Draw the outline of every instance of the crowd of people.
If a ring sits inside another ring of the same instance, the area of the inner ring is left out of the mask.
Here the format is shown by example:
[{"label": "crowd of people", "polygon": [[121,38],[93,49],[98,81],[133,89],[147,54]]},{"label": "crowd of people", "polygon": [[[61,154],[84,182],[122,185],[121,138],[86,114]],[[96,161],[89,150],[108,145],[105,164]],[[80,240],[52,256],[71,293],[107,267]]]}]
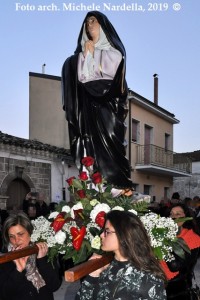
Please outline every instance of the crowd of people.
[{"label": "crowd of people", "polygon": [[[107,214],[104,228],[101,237],[102,250],[114,253],[114,259],[110,264],[88,275],[82,282],[81,287],[76,296],[76,300],[95,299],[107,299],[108,295],[112,295],[112,299],[159,299],[192,300],[191,291],[194,268],[200,253],[200,229],[197,220],[199,217],[199,197],[187,198],[183,202],[180,198],[175,201],[173,196],[173,202],[168,205],[164,215],[175,219],[190,217],[187,221],[178,221],[178,237],[182,238],[189,251],[185,250],[183,259],[174,252],[174,259],[170,262],[158,261],[154,256],[150,245],[150,241],[145,229],[139,218],[135,215],[129,212],[121,211],[112,211]],[[53,299],[53,292],[60,287],[61,281],[60,270],[61,266],[58,260],[53,267],[49,264],[46,256],[48,249],[46,243],[38,243],[39,250],[38,255],[32,255],[25,258],[21,258],[0,265],[0,289],[3,291],[0,296],[0,300],[9,299]],[[24,248],[30,244],[30,236],[32,231],[32,227],[31,223],[32,217],[28,212],[28,208],[37,206],[35,200],[39,199],[44,209],[44,216],[48,216],[50,210],[49,206],[45,203],[43,197],[35,198],[34,194],[29,193],[24,201],[24,212],[13,213],[5,215],[3,222],[1,251],[5,252]],[[99,256],[94,254],[90,259],[98,258]],[[51,211],[56,208],[52,205]]]},{"label": "crowd of people", "polygon": [[45,194],[42,192],[37,193],[33,192],[29,192],[26,196],[23,202],[23,211],[29,216],[31,220],[33,220],[38,217],[42,216],[46,216],[49,214],[50,210],[50,208],[45,201]]},{"label": "crowd of people", "polygon": [[191,215],[191,216],[195,218],[196,222],[200,225],[200,197],[198,196],[197,195],[192,198],[190,197],[184,197],[182,200],[179,193],[178,192],[174,192],[172,195],[171,199],[167,199],[166,201],[162,200],[160,201],[159,206],[156,210],[161,216],[169,216],[170,211],[173,205],[179,204],[183,204],[188,208]]}]

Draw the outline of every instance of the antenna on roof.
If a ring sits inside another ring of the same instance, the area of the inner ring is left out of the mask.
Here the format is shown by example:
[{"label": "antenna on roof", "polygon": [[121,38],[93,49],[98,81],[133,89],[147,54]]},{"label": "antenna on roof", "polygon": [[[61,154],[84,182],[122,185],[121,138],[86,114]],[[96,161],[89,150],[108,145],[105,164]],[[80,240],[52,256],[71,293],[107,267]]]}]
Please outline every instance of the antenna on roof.
[{"label": "antenna on roof", "polygon": [[43,64],[42,67],[42,74],[45,74],[45,68],[46,64]]}]

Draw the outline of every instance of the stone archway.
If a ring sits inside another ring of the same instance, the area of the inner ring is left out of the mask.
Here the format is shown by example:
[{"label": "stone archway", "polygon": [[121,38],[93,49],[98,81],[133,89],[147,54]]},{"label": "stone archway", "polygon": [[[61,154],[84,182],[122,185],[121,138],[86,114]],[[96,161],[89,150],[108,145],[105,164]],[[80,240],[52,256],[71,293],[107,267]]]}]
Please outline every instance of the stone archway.
[{"label": "stone archway", "polygon": [[22,208],[22,204],[26,194],[30,191],[35,188],[35,187],[32,181],[28,175],[23,172],[20,176],[16,172],[12,172],[7,175],[4,179],[2,183],[1,190],[1,194],[2,196],[6,196],[8,197],[7,202],[7,209],[11,210],[14,209],[20,209]]}]

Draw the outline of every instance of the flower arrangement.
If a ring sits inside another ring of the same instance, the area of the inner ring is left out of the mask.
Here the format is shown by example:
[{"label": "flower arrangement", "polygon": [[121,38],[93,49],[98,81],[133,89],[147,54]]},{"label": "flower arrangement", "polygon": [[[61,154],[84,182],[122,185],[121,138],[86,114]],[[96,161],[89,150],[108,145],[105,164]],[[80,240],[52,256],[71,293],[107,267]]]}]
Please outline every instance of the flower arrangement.
[{"label": "flower arrangement", "polygon": [[155,254],[158,259],[163,259],[166,261],[172,259],[172,251],[176,250],[178,225],[170,218],[164,218],[148,211],[148,203],[144,201],[133,202],[130,192],[125,191],[115,198],[112,193],[112,186],[107,183],[100,173],[93,170],[94,160],[92,157],[86,157],[81,160],[85,170],[79,173],[79,178],[71,177],[66,180],[73,200],[69,202],[61,202],[57,207],[56,211],[52,212],[47,219],[43,217],[38,218],[32,222],[34,227],[33,233],[31,237],[31,242],[43,241],[47,242],[49,249],[49,260],[52,261],[58,254],[62,254],[64,259],[72,258],[75,265],[84,261],[94,252],[102,254],[100,237],[104,224],[106,213],[113,209],[122,210],[127,210],[139,215],[150,237],[151,243]]},{"label": "flower arrangement", "polygon": [[152,247],[155,255],[158,259],[162,260],[169,261],[173,259],[172,251],[174,250],[174,244],[177,240],[178,225],[176,224],[172,218],[160,217],[158,214],[150,212],[141,217],[141,221],[142,221],[150,237]]}]

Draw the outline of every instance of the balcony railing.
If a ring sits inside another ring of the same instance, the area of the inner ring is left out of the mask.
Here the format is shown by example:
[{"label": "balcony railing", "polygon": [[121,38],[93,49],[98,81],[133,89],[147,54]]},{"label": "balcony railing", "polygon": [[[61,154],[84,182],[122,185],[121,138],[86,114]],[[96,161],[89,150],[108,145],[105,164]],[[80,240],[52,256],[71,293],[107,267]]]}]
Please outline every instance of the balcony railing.
[{"label": "balcony railing", "polygon": [[164,149],[155,145],[150,144],[148,145],[138,145],[137,148],[137,158],[136,165],[144,166],[145,165],[152,165],[164,168],[171,169],[178,171],[187,173],[191,173],[192,169],[191,159],[190,158],[185,156],[186,155],[176,154],[175,152]]}]

